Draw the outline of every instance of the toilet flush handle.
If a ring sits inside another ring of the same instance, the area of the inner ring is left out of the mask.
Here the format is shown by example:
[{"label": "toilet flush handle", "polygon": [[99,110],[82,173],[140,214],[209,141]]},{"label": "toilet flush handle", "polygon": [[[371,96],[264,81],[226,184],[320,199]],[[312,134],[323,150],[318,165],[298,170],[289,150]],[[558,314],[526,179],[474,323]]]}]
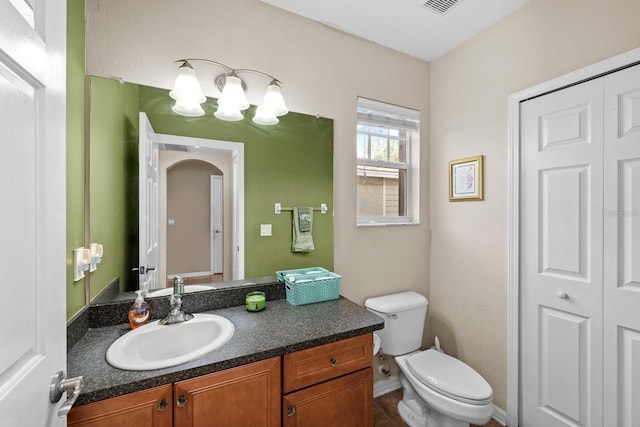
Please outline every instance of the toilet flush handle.
[{"label": "toilet flush handle", "polygon": [[392,313],[394,314],[390,314],[388,317],[392,319],[397,319],[398,317],[397,313]]}]

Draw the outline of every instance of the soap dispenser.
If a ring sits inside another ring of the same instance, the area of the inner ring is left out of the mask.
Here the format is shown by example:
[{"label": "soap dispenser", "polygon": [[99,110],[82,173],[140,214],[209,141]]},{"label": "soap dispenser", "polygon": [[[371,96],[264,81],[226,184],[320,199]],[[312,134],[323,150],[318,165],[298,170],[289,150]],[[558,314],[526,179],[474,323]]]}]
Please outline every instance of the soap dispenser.
[{"label": "soap dispenser", "polygon": [[131,307],[128,313],[128,319],[132,330],[147,323],[149,319],[150,315],[150,307],[148,303],[144,299],[142,294],[142,290],[136,291],[137,295],[134,303]]}]

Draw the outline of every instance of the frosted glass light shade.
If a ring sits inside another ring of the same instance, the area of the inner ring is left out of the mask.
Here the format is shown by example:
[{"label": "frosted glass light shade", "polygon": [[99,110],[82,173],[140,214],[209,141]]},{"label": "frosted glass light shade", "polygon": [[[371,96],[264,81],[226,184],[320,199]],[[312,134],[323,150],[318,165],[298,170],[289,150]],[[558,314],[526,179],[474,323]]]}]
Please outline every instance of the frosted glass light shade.
[{"label": "frosted glass light shade", "polygon": [[250,105],[247,99],[244,91],[242,87],[240,78],[232,75],[227,75],[226,78],[225,84],[218,102],[219,105],[224,105],[225,107],[234,111],[242,111],[247,109]]},{"label": "frosted glass light shade", "polygon": [[262,106],[266,109],[272,111],[275,116],[281,116],[287,114],[289,111],[286,106],[282,95],[281,90],[279,85],[275,83],[270,83],[267,87],[265,95],[263,99]]},{"label": "frosted glass light shade", "polygon": [[196,76],[195,71],[190,65],[184,64],[180,68],[172,89],[169,94],[175,100],[187,105],[200,104],[206,101],[206,98],[202,92],[200,84]]},{"label": "frosted glass light shade", "polygon": [[238,121],[243,119],[244,117],[238,108],[234,105],[225,104],[220,98],[218,101],[218,108],[214,115],[216,118],[227,121]]},{"label": "frosted glass light shade", "polygon": [[262,106],[258,106],[256,110],[255,116],[253,117],[252,121],[258,124],[265,125],[276,125],[279,121],[274,113],[270,110]]},{"label": "frosted glass light shade", "polygon": [[205,113],[200,104],[196,102],[191,104],[177,100],[174,106],[171,108],[173,112],[183,116],[194,117],[198,117],[204,115]]}]

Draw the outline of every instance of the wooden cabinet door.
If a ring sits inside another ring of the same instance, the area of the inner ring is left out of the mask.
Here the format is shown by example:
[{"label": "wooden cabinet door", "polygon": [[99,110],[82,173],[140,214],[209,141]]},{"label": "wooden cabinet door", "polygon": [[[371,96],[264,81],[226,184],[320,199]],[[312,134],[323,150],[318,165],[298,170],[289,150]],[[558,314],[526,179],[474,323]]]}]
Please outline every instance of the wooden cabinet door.
[{"label": "wooden cabinet door", "polygon": [[172,393],[172,387],[170,384],[93,403],[73,408],[68,415],[66,424],[70,427],[103,427],[128,426],[171,427],[173,422]]},{"label": "wooden cabinet door", "polygon": [[283,427],[373,427],[373,370],[369,367],[348,375],[301,390],[284,396],[282,409]]},{"label": "wooden cabinet door", "polygon": [[281,374],[280,357],[262,361],[179,382],[174,384],[175,427],[276,427],[280,425]]}]

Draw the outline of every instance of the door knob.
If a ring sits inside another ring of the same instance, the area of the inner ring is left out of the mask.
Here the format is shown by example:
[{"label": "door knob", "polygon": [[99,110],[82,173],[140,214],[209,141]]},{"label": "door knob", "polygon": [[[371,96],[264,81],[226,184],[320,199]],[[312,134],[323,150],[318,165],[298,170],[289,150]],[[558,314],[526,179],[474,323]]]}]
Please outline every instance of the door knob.
[{"label": "door knob", "polygon": [[563,291],[558,291],[557,294],[558,297],[562,299],[569,299],[569,297],[567,293]]},{"label": "door knob", "polygon": [[139,275],[143,275],[149,272],[149,271],[153,271],[157,268],[154,266],[139,266],[141,267],[133,268],[132,267],[132,271],[139,271]]},{"label": "door knob", "polygon": [[58,416],[62,418],[68,414],[80,394],[83,384],[83,377],[81,376],[67,379],[64,371],[59,371],[53,378],[50,387],[50,402],[53,404],[57,403],[65,392],[71,392],[71,396],[63,403],[58,412]]}]

